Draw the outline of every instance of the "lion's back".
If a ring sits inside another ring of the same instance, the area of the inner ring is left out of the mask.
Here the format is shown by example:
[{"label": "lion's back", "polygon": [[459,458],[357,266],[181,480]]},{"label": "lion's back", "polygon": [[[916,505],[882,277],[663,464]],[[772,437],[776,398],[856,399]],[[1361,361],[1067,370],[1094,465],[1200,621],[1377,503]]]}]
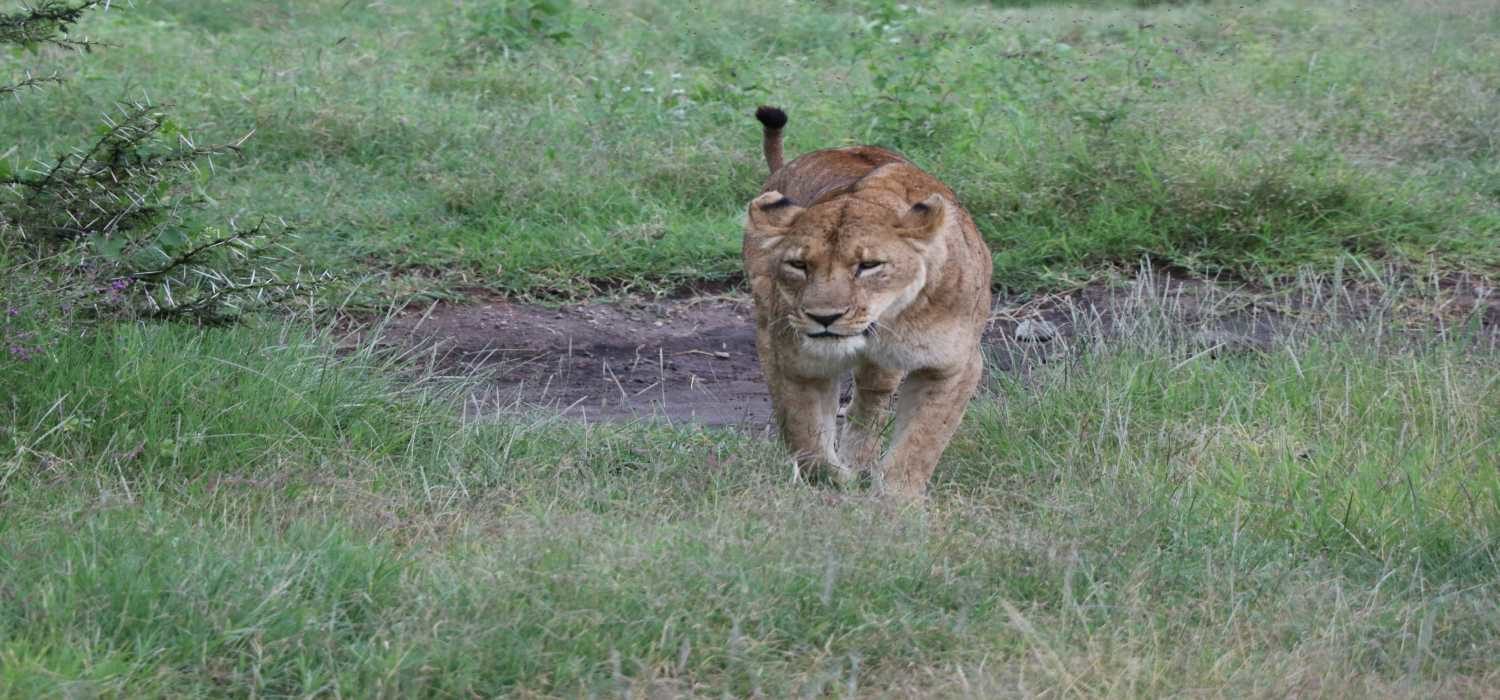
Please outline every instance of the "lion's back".
[{"label": "lion's back", "polygon": [[894,152],[876,146],[855,146],[851,147],[817,150],[800,156],[771,175],[764,183],[761,192],[778,191],[800,206],[807,207],[848,191],[865,176],[879,167],[892,163],[907,163],[907,159]]}]

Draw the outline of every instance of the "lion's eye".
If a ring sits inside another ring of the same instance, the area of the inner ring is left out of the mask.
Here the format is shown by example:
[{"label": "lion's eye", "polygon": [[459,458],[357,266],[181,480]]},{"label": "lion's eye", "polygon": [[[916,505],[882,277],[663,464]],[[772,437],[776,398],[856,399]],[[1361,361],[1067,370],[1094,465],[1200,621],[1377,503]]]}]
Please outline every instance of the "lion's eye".
[{"label": "lion's eye", "polygon": [[805,271],[807,267],[805,261],[799,260],[788,260],[784,263],[792,269],[800,271]]},{"label": "lion's eye", "polygon": [[863,261],[858,264],[858,272],[862,273],[871,271],[879,268],[886,263],[883,261]]}]

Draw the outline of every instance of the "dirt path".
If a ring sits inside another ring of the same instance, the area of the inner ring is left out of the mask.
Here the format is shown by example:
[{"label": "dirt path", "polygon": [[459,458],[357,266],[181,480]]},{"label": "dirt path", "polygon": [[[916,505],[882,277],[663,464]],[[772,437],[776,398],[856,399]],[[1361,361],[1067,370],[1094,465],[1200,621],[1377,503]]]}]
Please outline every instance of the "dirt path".
[{"label": "dirt path", "polygon": [[480,410],[547,408],[586,420],[617,420],[654,417],[716,425],[763,424],[769,414],[769,404],[754,348],[754,333],[748,305],[733,299],[699,299],[658,302],[636,301],[571,305],[554,309],[489,297],[480,303],[462,305],[440,304],[423,313],[410,313],[396,320],[387,336],[437,344],[443,363],[463,372],[482,372],[493,378],[473,400]]},{"label": "dirt path", "polygon": [[[756,357],[750,304],[745,297],[727,296],[658,301],[631,300],[589,303],[551,308],[478,295],[470,304],[443,303],[402,313],[385,331],[388,341],[433,346],[445,371],[491,377],[470,401],[470,411],[489,412],[547,409],[592,422],[653,418],[710,425],[761,428],[769,421],[770,404]],[[1154,275],[1117,286],[1092,286],[1069,293],[1028,299],[998,298],[986,337],[990,371],[1017,371],[1066,351],[1070,340],[1088,327],[1107,333],[1125,333],[1149,316],[1180,330],[1183,339],[1211,351],[1243,351],[1270,348],[1280,336],[1349,319],[1375,320],[1390,327],[1443,325],[1459,318],[1478,318],[1484,331],[1493,336],[1500,327],[1500,304],[1482,283],[1458,282],[1429,302],[1415,306],[1384,294],[1311,286],[1284,293],[1256,293],[1206,282]]]}]

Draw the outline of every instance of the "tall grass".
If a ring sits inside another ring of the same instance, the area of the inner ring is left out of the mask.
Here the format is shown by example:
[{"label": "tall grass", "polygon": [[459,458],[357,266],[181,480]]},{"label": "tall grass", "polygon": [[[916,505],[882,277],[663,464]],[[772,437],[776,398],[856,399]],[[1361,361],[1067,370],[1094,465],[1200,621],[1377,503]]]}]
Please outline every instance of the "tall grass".
[{"label": "tall grass", "polygon": [[538,417],[464,422],[436,387],[423,397],[389,383],[373,341],[330,363],[332,337],[251,329],[133,328],[104,339],[64,338],[53,351],[61,367],[7,381],[13,430],[5,434],[0,559],[0,694],[287,695],[861,695],[1418,695],[1483,693],[1496,679],[1495,534],[1500,515],[1494,436],[1500,433],[1499,357],[1489,334],[1391,335],[1388,319],[1344,326],[1339,336],[1298,331],[1261,350],[1205,352],[1148,279],[1138,287],[1139,306],[1112,326],[1081,318],[1073,345],[1023,375],[1001,376],[973,406],[923,509],[897,510],[866,497],[792,485],[787,461],[761,436],[654,425],[578,425]]}]

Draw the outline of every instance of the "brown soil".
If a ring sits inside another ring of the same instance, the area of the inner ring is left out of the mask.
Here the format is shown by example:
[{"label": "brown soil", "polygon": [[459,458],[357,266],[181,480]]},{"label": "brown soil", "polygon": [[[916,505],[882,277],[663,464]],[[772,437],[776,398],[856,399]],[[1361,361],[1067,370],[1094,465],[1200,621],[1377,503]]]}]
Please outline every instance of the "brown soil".
[{"label": "brown soil", "polygon": [[[468,408],[486,413],[546,409],[593,422],[654,418],[677,422],[759,429],[767,424],[771,408],[755,353],[753,323],[748,299],[733,294],[662,301],[632,299],[569,305],[553,308],[482,295],[465,304],[444,303],[403,312],[385,330],[386,340],[408,346],[432,346],[444,371],[487,377]],[[1386,296],[1346,288],[1304,287],[1293,293],[1261,293],[1200,281],[1158,277],[1116,286],[1096,285],[1056,296],[998,299],[986,337],[990,371],[1015,372],[1064,352],[1082,324],[1118,333],[1149,308],[1168,315],[1185,340],[1213,353],[1270,348],[1278,337],[1345,320],[1376,318],[1393,328],[1442,326],[1460,318],[1479,318],[1482,333],[1493,339],[1500,328],[1500,304],[1482,284],[1471,281],[1448,282],[1439,295],[1419,304],[1393,305]],[[1026,342],[1015,338],[1018,324],[1027,319],[1048,321],[1057,329],[1054,340]]]},{"label": "brown soil", "polygon": [[753,324],[746,302],[729,298],[705,298],[657,302],[635,300],[548,307],[487,297],[477,304],[442,304],[397,318],[386,331],[387,338],[408,342],[433,343],[443,357],[438,363],[461,373],[481,373],[491,379],[473,399],[479,410],[551,409],[586,420],[616,420],[654,417],[713,425],[763,425],[769,415],[769,401],[755,354]]}]

